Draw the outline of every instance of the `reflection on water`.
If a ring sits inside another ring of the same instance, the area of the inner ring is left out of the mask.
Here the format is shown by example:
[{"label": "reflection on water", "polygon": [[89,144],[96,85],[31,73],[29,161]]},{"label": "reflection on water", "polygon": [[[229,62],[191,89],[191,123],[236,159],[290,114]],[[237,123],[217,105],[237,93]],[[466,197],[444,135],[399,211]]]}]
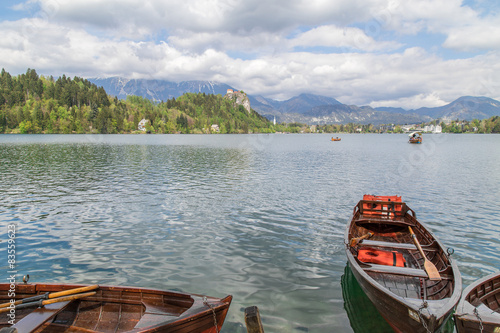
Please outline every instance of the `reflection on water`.
[{"label": "reflection on water", "polygon": [[344,303],[344,309],[346,310],[351,326],[355,333],[389,333],[393,332],[392,328],[384,319],[362,289],[351,270],[350,266],[347,263],[341,280],[342,292]]},{"label": "reflection on water", "polygon": [[[258,305],[267,332],[352,332],[352,321],[345,309],[341,280],[346,264],[343,241],[344,229],[354,206],[364,193],[401,195],[446,246],[453,247],[466,285],[479,277],[498,270],[500,262],[496,252],[500,245],[500,210],[497,200],[500,183],[500,136],[447,136],[425,137],[423,145],[408,145],[406,135],[344,135],[341,142],[331,142],[328,135],[1,135],[0,140],[0,247],[5,244],[8,223],[17,225],[17,267],[20,275],[30,274],[31,281],[116,284],[179,290],[216,296],[231,294],[235,297],[222,332],[245,332],[243,308]],[[6,276],[6,262],[0,261],[0,279]]]},{"label": "reflection on water", "polygon": [[[349,318],[350,325],[355,333],[390,333],[394,332],[390,325],[384,319],[362,289],[351,270],[351,269],[348,263],[345,267],[344,273],[341,280],[342,291],[344,303],[344,308]],[[450,333],[454,332],[454,322],[452,316],[443,327],[441,331],[443,333]]]}]

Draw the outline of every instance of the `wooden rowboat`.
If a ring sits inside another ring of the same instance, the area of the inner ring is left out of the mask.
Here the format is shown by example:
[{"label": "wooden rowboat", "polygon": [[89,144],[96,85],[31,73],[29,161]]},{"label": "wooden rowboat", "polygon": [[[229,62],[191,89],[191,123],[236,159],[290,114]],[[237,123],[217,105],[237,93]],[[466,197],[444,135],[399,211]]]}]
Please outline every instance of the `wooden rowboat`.
[{"label": "wooden rowboat", "polygon": [[[70,285],[64,284],[15,284],[15,299],[19,301],[39,295],[46,295],[47,300],[38,300],[46,305],[42,307],[33,306],[24,308],[25,304],[30,304],[34,302],[25,302],[12,309],[5,307],[6,313],[0,316],[0,332],[15,332],[14,327],[19,333],[32,332],[157,332],[177,332],[215,333],[220,331],[231,302],[233,296],[228,296],[223,299],[177,292],[131,287]],[[0,302],[4,304],[10,303],[13,298],[11,284],[0,284]],[[74,292],[89,289],[93,291],[83,293]],[[66,293],[71,295],[60,297],[55,297]]]},{"label": "wooden rowboat", "polygon": [[468,332],[500,333],[500,272],[496,272],[481,279],[472,284],[465,289],[456,309],[455,315],[456,328],[459,333]]},{"label": "wooden rowboat", "polygon": [[396,332],[434,332],[440,329],[451,315],[460,298],[462,287],[461,277],[456,264],[450,258],[450,253],[445,252],[443,246],[424,225],[417,220],[416,215],[398,196],[366,196],[355,206],[352,219],[346,228],[344,239],[348,261],[353,273],[361,287],[383,317]]},{"label": "wooden rowboat", "polygon": [[422,133],[420,132],[413,132],[409,134],[409,143],[417,144],[421,144],[422,142]]},{"label": "wooden rowboat", "polygon": [[341,138],[338,137],[334,138],[332,136],[331,141],[341,141]]}]

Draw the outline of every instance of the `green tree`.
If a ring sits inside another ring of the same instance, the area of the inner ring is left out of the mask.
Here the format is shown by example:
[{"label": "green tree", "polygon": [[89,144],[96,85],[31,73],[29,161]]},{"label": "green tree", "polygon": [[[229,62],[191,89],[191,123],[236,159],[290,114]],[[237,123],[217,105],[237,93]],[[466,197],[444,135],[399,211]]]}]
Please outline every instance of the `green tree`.
[{"label": "green tree", "polygon": [[34,128],[33,129],[33,125],[30,120],[23,120],[19,125],[19,130],[21,134],[23,134],[32,133]]}]

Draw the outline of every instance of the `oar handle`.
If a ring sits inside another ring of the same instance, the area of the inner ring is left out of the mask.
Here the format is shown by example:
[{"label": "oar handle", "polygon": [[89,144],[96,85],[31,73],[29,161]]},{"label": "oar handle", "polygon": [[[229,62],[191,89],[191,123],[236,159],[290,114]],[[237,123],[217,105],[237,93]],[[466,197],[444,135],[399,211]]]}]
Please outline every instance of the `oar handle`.
[{"label": "oar handle", "polygon": [[99,285],[92,285],[90,286],[83,287],[72,289],[66,290],[64,291],[51,293],[49,296],[49,300],[50,299],[63,296],[75,294],[89,291],[94,290],[99,288]]},{"label": "oar handle", "polygon": [[[99,288],[99,285],[90,285],[92,286],[81,287],[67,290],[58,292],[51,293],[49,294],[48,292],[43,294],[31,297],[18,300],[13,303],[15,305],[34,302],[35,301],[50,299],[59,297],[69,295],[85,292],[97,289]],[[0,309],[5,308],[11,306],[12,303],[8,302],[6,303],[0,304]]]},{"label": "oar handle", "polygon": [[422,256],[425,258],[425,255],[423,250],[420,244],[417,239],[415,234],[412,229],[411,226],[408,226],[408,228],[412,237],[414,242]]},{"label": "oar handle", "polygon": [[[91,292],[90,292],[72,295],[45,300],[40,299],[40,300],[28,303],[25,303],[14,306],[16,310],[25,308],[36,307],[41,307],[45,305],[61,302],[79,299],[82,298],[95,295],[97,293],[95,291]],[[1,310],[0,308],[0,313],[9,312],[11,308],[2,308]]]},{"label": "oar handle", "polygon": [[[41,300],[48,299],[50,295],[49,292],[46,292],[46,293],[39,295],[18,300],[14,302],[15,305],[19,304],[28,303]],[[9,303],[5,303],[0,305],[0,308],[6,307],[11,304]]]},{"label": "oar handle", "polygon": [[368,233],[362,236],[356,238],[352,238],[349,244],[350,244],[351,247],[355,247],[361,240],[372,237],[373,235],[373,233],[369,232]]},{"label": "oar handle", "polygon": [[90,292],[84,293],[79,294],[66,296],[52,299],[46,300],[42,302],[43,304],[44,305],[67,301],[74,300],[95,295],[97,293],[94,291]]}]

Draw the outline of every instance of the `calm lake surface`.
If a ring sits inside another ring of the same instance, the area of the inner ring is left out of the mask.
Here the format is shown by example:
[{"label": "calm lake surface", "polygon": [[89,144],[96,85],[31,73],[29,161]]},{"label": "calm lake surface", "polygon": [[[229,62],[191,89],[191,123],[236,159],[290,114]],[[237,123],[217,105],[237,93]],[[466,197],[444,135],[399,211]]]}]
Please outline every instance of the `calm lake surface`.
[{"label": "calm lake surface", "polygon": [[16,225],[16,265],[19,283],[23,275],[30,274],[30,282],[89,283],[127,285],[177,290],[220,297],[230,294],[235,296],[222,332],[244,332],[244,308],[255,305],[259,308],[266,332],[365,332],[386,331],[384,323],[365,300],[360,300],[359,288],[347,265],[342,235],[355,205],[365,194],[400,195],[444,244],[454,249],[465,287],[475,280],[500,269],[500,135],[424,135],[423,145],[409,145],[407,135],[373,134],[341,135],[342,142],[331,142],[329,134],[265,135],[0,135],[0,245],[4,259],[0,258],[0,278],[5,282],[8,270],[6,249],[7,225]]}]

